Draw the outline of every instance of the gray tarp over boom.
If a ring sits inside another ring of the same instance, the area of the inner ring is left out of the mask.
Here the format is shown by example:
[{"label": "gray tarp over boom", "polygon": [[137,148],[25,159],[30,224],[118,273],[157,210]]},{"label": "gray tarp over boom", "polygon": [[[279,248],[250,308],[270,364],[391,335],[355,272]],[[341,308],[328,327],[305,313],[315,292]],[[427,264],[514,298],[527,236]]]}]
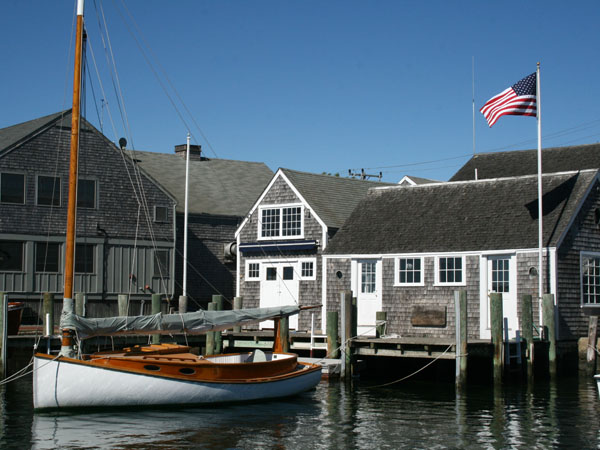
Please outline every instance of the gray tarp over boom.
[{"label": "gray tarp over boom", "polygon": [[176,334],[180,333],[195,334],[201,334],[210,331],[219,331],[238,326],[252,324],[271,319],[297,314],[301,309],[297,306],[283,306],[279,307],[258,308],[218,311],[200,311],[182,314],[159,314],[144,316],[129,316],[102,318],[85,318],[70,312],[65,312],[61,315],[60,328],[73,330],[81,340],[89,337],[128,334]]}]

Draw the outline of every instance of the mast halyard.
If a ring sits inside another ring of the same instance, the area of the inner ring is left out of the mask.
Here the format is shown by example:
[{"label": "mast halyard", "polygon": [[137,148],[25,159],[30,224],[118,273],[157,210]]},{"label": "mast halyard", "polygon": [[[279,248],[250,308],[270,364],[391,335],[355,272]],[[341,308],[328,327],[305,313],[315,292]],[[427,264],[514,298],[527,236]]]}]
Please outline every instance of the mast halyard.
[{"label": "mast halyard", "polygon": [[[77,0],[77,16],[74,72],[73,87],[73,99],[71,129],[70,154],[69,183],[67,218],[66,245],[64,277],[63,311],[68,312],[73,312],[73,290],[76,220],[77,177],[79,145],[81,91],[83,39],[83,22],[84,0]],[[62,334],[61,355],[68,356],[73,356],[73,336],[71,331],[63,329]]]}]

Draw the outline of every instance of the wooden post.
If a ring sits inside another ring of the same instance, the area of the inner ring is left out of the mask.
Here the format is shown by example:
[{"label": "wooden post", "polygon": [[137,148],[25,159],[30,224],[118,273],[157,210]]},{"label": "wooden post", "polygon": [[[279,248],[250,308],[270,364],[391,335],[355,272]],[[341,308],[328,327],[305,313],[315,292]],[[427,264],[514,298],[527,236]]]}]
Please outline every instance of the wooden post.
[{"label": "wooden post", "polygon": [[351,348],[351,339],[356,336],[352,333],[353,325],[352,327],[353,316],[352,311],[353,307],[352,302],[352,291],[342,291],[340,295],[340,305],[342,316],[342,348],[344,349],[344,353],[342,357],[342,371],[341,376],[347,378],[351,375],[351,365],[352,361]]},{"label": "wooden post", "polygon": [[8,296],[4,292],[0,292],[0,380],[4,380],[7,374],[7,370],[8,324]]},{"label": "wooden post", "polygon": [[44,334],[49,330],[51,336],[54,334],[54,294],[47,292],[43,294],[43,298],[42,315]]},{"label": "wooden post", "polygon": [[118,294],[117,298],[118,302],[118,315],[122,317],[128,316],[128,296],[125,294]]},{"label": "wooden post", "polygon": [[86,311],[87,297],[85,294],[81,293],[76,293],[75,296],[75,314],[81,317],[85,317],[86,315]]},{"label": "wooden post", "polygon": [[587,372],[590,376],[596,373],[597,346],[597,338],[598,316],[589,316],[588,337],[588,344],[586,354],[587,368]]},{"label": "wooden post", "polygon": [[[242,297],[234,297],[233,309],[236,310],[242,309],[243,302]],[[233,332],[237,333],[241,332],[241,326],[236,326],[233,328]]]},{"label": "wooden post", "polygon": [[376,337],[379,338],[385,334],[387,326],[387,312],[382,311],[378,311],[377,313],[376,311]]},{"label": "wooden post", "polygon": [[502,333],[503,329],[503,314],[502,293],[490,293],[491,329],[491,335],[494,353],[493,356],[493,375],[494,383],[501,383],[502,379],[503,365],[503,337]]},{"label": "wooden post", "polygon": [[555,315],[554,294],[544,294],[542,297],[542,302],[543,322],[544,326],[547,330],[547,335],[549,343],[548,357],[549,365],[549,372],[551,377],[554,378],[557,372],[556,336],[555,321]]},{"label": "wooden post", "polygon": [[[215,354],[215,332],[211,331],[210,331],[206,333],[206,355],[211,355]],[[208,311],[215,311],[217,307],[216,303],[212,302],[208,304]]]},{"label": "wooden post", "polygon": [[328,311],[327,314],[327,357],[335,359],[339,358],[338,335],[339,315],[337,311]]},{"label": "wooden post", "polygon": [[533,336],[533,323],[532,300],[532,295],[525,294],[521,296],[521,330],[523,338],[526,342],[526,346],[527,376],[529,381],[533,380],[534,349]]},{"label": "wooden post", "polygon": [[274,339],[273,352],[277,352],[279,353],[283,352],[285,353],[289,352],[290,347],[289,340],[289,317],[282,317],[274,319]]},{"label": "wooden post", "polygon": [[[221,354],[223,350],[223,346],[222,335],[221,331],[215,331],[214,334],[215,350],[215,354]],[[212,301],[216,306],[216,310],[219,311],[223,310],[223,295],[212,295]]]},{"label": "wooden post", "polygon": [[[152,299],[152,316],[161,312],[161,295],[159,294],[152,294],[151,301]],[[152,338],[152,344],[160,344],[161,340],[161,336],[159,335],[153,335]]]},{"label": "wooden post", "polygon": [[456,386],[460,388],[466,384],[467,374],[467,338],[468,334],[467,323],[467,292],[464,290],[454,291],[455,303],[456,337]]},{"label": "wooden post", "polygon": [[178,312],[181,314],[187,313],[188,307],[188,297],[183,295],[179,295],[178,308]]}]

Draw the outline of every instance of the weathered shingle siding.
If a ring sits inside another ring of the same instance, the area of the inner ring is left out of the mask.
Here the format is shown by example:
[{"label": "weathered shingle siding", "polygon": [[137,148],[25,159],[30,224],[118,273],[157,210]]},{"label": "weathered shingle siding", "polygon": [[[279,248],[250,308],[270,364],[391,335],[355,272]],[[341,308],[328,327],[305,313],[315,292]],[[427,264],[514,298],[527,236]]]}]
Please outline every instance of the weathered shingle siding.
[{"label": "weathered shingle siding", "polygon": [[[189,264],[187,274],[188,308],[195,311],[199,307],[206,308],[207,303],[212,300],[212,295],[217,294],[223,295],[227,304],[232,303],[235,292],[235,276],[236,266],[234,260],[225,260],[224,245],[235,240],[234,235],[241,219],[237,217],[202,215],[189,215],[188,220],[188,250],[187,255]],[[183,281],[183,254],[184,232],[184,218],[183,214],[177,214],[177,238],[176,279]],[[182,294],[182,286],[177,286],[175,292],[175,298]]]},{"label": "weathered shingle siding", "polygon": [[[338,331],[341,337],[341,322],[340,293],[343,291],[351,290],[351,258],[329,258],[325,260],[325,269],[327,274],[326,295],[326,302],[327,312],[334,311],[338,311]],[[339,272],[341,276],[337,276]]]},{"label": "weathered shingle siding", "polygon": [[580,255],[581,251],[600,252],[600,229],[595,222],[595,212],[600,205],[599,183],[596,181],[582,208],[574,221],[557,253],[558,259],[558,316],[559,333],[561,340],[577,338],[586,336],[589,318],[583,312],[581,308],[581,288]]},{"label": "weathered shingle siding", "polygon": [[[299,294],[298,303],[302,305],[316,305],[321,303],[322,270],[321,263],[321,243],[315,251],[286,251],[263,253],[256,253],[245,255],[240,252],[240,293],[243,298],[244,307],[258,307],[260,303],[260,281],[245,281],[245,274],[246,261],[251,259],[266,260],[273,262],[294,258],[316,258],[314,268],[316,275],[316,280],[299,280]],[[300,203],[299,199],[287,183],[280,177],[273,184],[262,200],[259,206],[253,212],[244,226],[240,231],[240,239],[241,243],[258,241],[258,232],[260,213],[260,206],[265,205],[277,206],[281,204]],[[323,229],[319,222],[313,217],[308,208],[304,208],[304,239],[322,241],[323,235]],[[309,330],[311,325],[311,310],[300,313],[298,326],[300,330]],[[315,313],[315,327],[320,330],[322,323],[320,314]]]},{"label": "weathered shingle siding", "polygon": [[[538,277],[530,275],[530,268],[538,272],[538,252],[521,252],[516,254],[517,274],[517,290],[516,294],[519,323],[519,329],[522,329],[522,301],[523,295],[532,295],[532,313],[534,326],[539,327],[540,309],[540,305],[538,293]],[[547,292],[549,292],[548,279],[549,270],[548,269],[548,257],[544,256],[543,260],[544,274],[543,284]]]}]

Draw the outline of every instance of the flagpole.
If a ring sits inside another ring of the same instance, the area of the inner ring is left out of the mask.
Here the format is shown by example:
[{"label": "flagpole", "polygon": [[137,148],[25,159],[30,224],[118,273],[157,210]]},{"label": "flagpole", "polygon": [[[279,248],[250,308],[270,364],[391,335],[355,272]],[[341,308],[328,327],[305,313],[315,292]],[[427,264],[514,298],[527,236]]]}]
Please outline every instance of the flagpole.
[{"label": "flagpole", "polygon": [[186,157],[185,184],[185,192],[184,215],[184,237],[183,260],[183,296],[187,296],[187,258],[188,236],[188,210],[189,172],[190,150],[190,133],[187,134]]},{"label": "flagpole", "polygon": [[539,219],[538,224],[539,266],[538,273],[539,312],[540,318],[540,323],[542,323],[542,307],[541,309],[543,290],[543,214],[542,197],[543,193],[542,184],[542,157],[541,134],[541,101],[540,78],[540,62],[537,63],[536,80],[537,84],[536,89],[536,101],[538,140],[538,215]]}]

